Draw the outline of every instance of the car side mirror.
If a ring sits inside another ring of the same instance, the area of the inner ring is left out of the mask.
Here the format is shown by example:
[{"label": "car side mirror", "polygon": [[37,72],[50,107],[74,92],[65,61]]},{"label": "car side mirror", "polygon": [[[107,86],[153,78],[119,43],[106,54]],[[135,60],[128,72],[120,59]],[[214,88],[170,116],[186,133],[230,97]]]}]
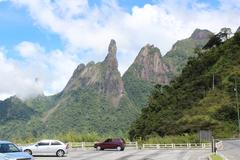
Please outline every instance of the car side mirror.
[{"label": "car side mirror", "polygon": [[40,145],[37,144],[34,146],[38,147]]}]

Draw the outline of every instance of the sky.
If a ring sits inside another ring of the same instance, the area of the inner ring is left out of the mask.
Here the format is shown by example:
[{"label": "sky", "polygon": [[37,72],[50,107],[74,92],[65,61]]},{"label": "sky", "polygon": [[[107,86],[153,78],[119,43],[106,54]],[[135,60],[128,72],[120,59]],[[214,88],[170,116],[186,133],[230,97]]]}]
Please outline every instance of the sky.
[{"label": "sky", "polygon": [[119,65],[119,69],[122,75],[133,61],[142,47],[149,43],[159,47],[162,55],[166,54],[177,40],[188,38],[196,28],[207,29],[215,33],[224,27],[230,27],[233,32],[240,26],[240,0],[0,0],[0,99],[2,100],[10,96],[16,95],[22,99],[40,94],[50,95],[55,94],[63,90],[77,65],[91,61],[99,62],[103,60],[107,53],[107,48],[111,39],[116,39],[118,50],[117,56]]}]

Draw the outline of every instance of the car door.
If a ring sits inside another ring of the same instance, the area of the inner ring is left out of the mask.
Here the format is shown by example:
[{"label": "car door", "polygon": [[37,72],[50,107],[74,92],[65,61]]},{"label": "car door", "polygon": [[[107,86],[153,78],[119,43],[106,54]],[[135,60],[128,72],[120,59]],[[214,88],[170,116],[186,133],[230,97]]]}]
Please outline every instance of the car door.
[{"label": "car door", "polygon": [[35,153],[37,155],[48,155],[50,153],[49,151],[50,145],[50,143],[46,141],[42,141],[42,142],[37,143]]},{"label": "car door", "polygon": [[107,149],[111,149],[111,145],[112,139],[108,139],[102,144],[102,148]]},{"label": "car door", "polygon": [[64,148],[62,147],[63,145],[58,141],[52,141],[50,146],[50,150],[49,151],[53,154],[55,155],[58,150]]}]

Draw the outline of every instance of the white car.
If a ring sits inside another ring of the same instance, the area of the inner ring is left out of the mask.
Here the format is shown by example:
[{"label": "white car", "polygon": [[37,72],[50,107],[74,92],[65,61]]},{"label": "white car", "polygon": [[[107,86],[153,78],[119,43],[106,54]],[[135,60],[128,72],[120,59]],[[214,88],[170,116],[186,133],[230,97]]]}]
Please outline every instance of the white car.
[{"label": "white car", "polygon": [[29,153],[31,155],[55,155],[59,157],[63,157],[66,154],[68,154],[68,144],[64,144],[63,142],[56,140],[41,140],[35,144],[27,146],[23,146],[22,149],[25,152]]},{"label": "white car", "polygon": [[33,157],[30,155],[21,151],[17,146],[12,143],[8,141],[0,141],[0,160],[33,160]]}]

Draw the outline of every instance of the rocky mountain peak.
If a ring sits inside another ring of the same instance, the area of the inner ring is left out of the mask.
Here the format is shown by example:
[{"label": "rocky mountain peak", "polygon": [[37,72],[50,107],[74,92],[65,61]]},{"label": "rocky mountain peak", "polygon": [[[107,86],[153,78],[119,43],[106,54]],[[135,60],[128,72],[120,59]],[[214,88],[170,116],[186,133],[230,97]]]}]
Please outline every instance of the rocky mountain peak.
[{"label": "rocky mountain peak", "polygon": [[119,71],[118,70],[118,63],[116,57],[116,55],[117,49],[115,40],[111,40],[111,41],[108,48],[108,53],[104,61],[103,62],[95,63],[92,61],[87,64],[88,65],[80,64],[74,72],[70,80],[65,88],[63,92],[64,94],[65,95],[72,92],[72,91],[84,89],[93,89],[97,92],[101,94],[106,96],[113,106],[117,107],[122,96],[123,96],[124,92],[124,87],[122,79]]},{"label": "rocky mountain peak", "polygon": [[132,74],[139,79],[155,83],[166,84],[168,84],[170,80],[167,75],[170,71],[170,69],[168,65],[162,60],[162,57],[159,49],[153,45],[148,44],[142,48],[139,53],[134,62],[130,67],[126,73],[127,74],[131,73]]},{"label": "rocky mountain peak", "polygon": [[117,50],[116,41],[112,39],[110,42],[108,49],[108,53],[104,61],[104,63],[106,63],[109,67],[118,68],[118,64],[116,56]]},{"label": "rocky mountain peak", "polygon": [[192,34],[190,38],[194,40],[204,40],[209,38],[214,35],[213,34],[213,33],[205,29],[204,30],[198,29],[196,29]]},{"label": "rocky mountain peak", "polygon": [[141,50],[138,57],[140,56],[144,56],[144,57],[149,55],[150,54],[159,54],[161,57],[161,54],[159,48],[158,48],[153,45],[148,44],[144,46]]}]

